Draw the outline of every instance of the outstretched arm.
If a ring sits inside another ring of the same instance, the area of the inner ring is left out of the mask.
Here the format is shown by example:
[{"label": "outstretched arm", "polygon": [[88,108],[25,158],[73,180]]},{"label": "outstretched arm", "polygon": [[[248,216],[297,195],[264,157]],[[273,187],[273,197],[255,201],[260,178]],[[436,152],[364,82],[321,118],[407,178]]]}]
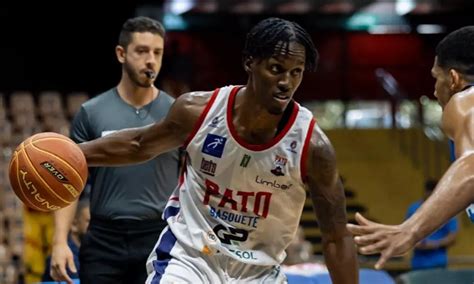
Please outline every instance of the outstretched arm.
[{"label": "outstretched arm", "polygon": [[422,205],[413,216],[401,225],[413,235],[415,244],[416,243],[426,237],[449,220],[462,211],[471,203],[474,201],[474,177],[472,173],[474,173],[474,152],[460,158],[453,164],[443,176],[432,194]]},{"label": "outstretched arm", "polygon": [[355,239],[361,253],[370,255],[371,254],[381,253],[381,257],[376,264],[375,269],[381,269],[389,258],[406,254],[411,249],[420,241],[425,238],[456,215],[465,209],[470,203],[474,202],[474,181],[472,173],[474,172],[474,153],[462,157],[455,162],[451,166],[439,182],[438,185],[432,194],[412,216],[402,224],[393,226],[380,224],[368,220],[359,215],[357,217],[358,225],[349,224],[348,228],[353,234],[358,235]]},{"label": "outstretched arm", "polygon": [[151,159],[160,154],[181,146],[190,134],[211,95],[211,92],[196,92],[181,95],[173,104],[167,116],[161,121],[142,127],[121,130],[95,140],[79,144],[87,159],[88,166],[115,166],[140,163]]},{"label": "outstretched arm", "polygon": [[474,135],[472,131],[474,117],[472,107],[474,100],[474,94],[461,93],[452,97],[443,112],[443,129],[448,136],[454,140],[456,147],[456,154],[458,158],[443,176],[432,194],[412,216],[400,225],[385,225],[372,222],[358,215],[356,219],[360,226],[349,224],[348,228],[353,234],[358,235],[355,240],[359,247],[359,251],[364,254],[370,254],[381,253],[381,256],[375,267],[380,270],[389,258],[405,254],[419,242],[466,208],[474,201]]},{"label": "outstretched arm", "polygon": [[320,228],[322,233],[322,238],[323,252],[330,275],[333,283],[358,283],[358,268],[356,251],[352,236],[346,229],[347,222],[345,197],[343,188],[336,165],[336,160],[334,150],[329,140],[323,132],[317,127],[315,127],[310,141],[307,171],[307,181]]}]

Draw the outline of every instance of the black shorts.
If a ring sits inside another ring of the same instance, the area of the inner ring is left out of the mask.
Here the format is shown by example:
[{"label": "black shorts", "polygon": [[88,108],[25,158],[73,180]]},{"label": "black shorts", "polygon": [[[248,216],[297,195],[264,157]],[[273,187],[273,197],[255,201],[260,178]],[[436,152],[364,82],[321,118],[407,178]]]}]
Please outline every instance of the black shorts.
[{"label": "black shorts", "polygon": [[107,220],[92,216],[88,230],[81,243],[79,258],[80,265],[79,272],[81,284],[130,283],[130,284],[137,283],[144,284],[147,277],[146,261],[158,239],[161,232],[167,224],[162,219],[154,220],[139,221],[133,220]]}]

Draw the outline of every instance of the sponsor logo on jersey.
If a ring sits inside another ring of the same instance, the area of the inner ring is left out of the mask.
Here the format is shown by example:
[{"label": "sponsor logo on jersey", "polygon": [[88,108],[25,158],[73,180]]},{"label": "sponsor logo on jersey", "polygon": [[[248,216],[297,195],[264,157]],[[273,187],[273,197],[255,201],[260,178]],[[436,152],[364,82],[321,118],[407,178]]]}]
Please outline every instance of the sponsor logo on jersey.
[{"label": "sponsor logo on jersey", "polygon": [[210,249],[206,244],[201,251],[202,253],[209,256],[213,254],[211,249]]},{"label": "sponsor logo on jersey", "polygon": [[223,137],[209,133],[206,137],[205,141],[203,145],[202,152],[209,155],[219,158],[221,158],[227,138]]},{"label": "sponsor logo on jersey", "polygon": [[206,235],[207,240],[211,243],[216,243],[218,239],[216,235],[215,236],[214,231],[208,231]]},{"label": "sponsor logo on jersey", "polygon": [[205,183],[206,188],[203,200],[203,205],[209,205],[211,197],[213,198],[213,204],[217,204],[217,208],[228,208],[235,211],[244,212],[252,212],[256,215],[265,218],[268,216],[272,194],[272,192],[258,191],[259,192],[251,191],[238,191],[226,188],[222,194],[219,190],[219,186],[215,183],[207,179],[206,178]]},{"label": "sponsor logo on jersey", "polygon": [[213,118],[211,122],[208,126],[211,127],[216,128],[218,125],[220,121],[220,120],[219,116],[217,116]]},{"label": "sponsor logo on jersey", "polygon": [[288,184],[278,183],[277,180],[271,180],[273,181],[266,180],[261,177],[257,175],[255,179],[255,182],[262,185],[277,189],[286,190],[290,189],[292,185],[291,183]]},{"label": "sponsor logo on jersey", "polygon": [[212,218],[217,219],[228,222],[228,223],[232,223],[235,225],[242,225],[250,227],[257,228],[258,220],[261,218],[258,216],[250,216],[232,212],[224,211],[226,210],[217,209],[211,206],[210,207],[209,213]]},{"label": "sponsor logo on jersey", "polygon": [[240,163],[240,167],[245,167],[243,168],[247,167],[251,158],[252,157],[246,154],[244,154]]},{"label": "sponsor logo on jersey", "polygon": [[257,260],[259,259],[255,256],[253,251],[245,251],[233,249],[229,249],[229,251],[233,253],[236,256],[241,259],[250,260],[248,259]]},{"label": "sponsor logo on jersey", "polygon": [[291,152],[296,154],[297,142],[298,141],[294,140],[291,143],[289,148],[286,149]]},{"label": "sponsor logo on jersey", "polygon": [[204,158],[202,158],[200,169],[200,171],[204,173],[209,175],[214,176],[216,169],[217,164],[215,163],[211,160],[207,160]]},{"label": "sponsor logo on jersey", "polygon": [[274,166],[271,170],[271,173],[277,176],[281,176],[285,175],[284,170],[283,170],[286,165],[288,160],[284,157],[276,154],[274,162]]},{"label": "sponsor logo on jersey", "polygon": [[213,228],[213,230],[217,237],[218,237],[222,244],[233,245],[238,245],[242,242],[245,242],[248,238],[249,232],[246,230],[238,228],[232,227],[228,227],[222,224],[219,224]]}]

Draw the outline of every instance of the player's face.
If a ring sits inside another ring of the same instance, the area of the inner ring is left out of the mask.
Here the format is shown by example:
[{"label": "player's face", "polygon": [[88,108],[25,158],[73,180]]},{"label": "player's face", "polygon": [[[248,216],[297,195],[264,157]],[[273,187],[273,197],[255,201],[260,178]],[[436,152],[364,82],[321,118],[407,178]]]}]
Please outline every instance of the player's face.
[{"label": "player's face", "polygon": [[436,80],[434,89],[434,95],[443,109],[448,102],[452,94],[450,87],[451,83],[451,78],[450,80],[449,72],[440,67],[437,62],[437,58],[436,57],[431,71],[432,76]]},{"label": "player's face", "polygon": [[[131,80],[137,85],[143,87],[151,87],[157,75],[161,69],[164,45],[164,40],[160,35],[147,32],[141,33],[137,32],[132,34],[132,40],[125,51],[124,62],[124,68]],[[155,77],[151,79],[146,76],[146,72],[151,72],[155,73]]]},{"label": "player's face", "polygon": [[302,80],[305,66],[305,49],[303,45],[295,42],[291,42],[287,50],[280,48],[283,46],[276,46],[274,55],[269,58],[255,61],[252,65],[250,76],[252,76],[253,88],[261,104],[266,107],[269,113],[277,115],[282,114],[285,110]]}]

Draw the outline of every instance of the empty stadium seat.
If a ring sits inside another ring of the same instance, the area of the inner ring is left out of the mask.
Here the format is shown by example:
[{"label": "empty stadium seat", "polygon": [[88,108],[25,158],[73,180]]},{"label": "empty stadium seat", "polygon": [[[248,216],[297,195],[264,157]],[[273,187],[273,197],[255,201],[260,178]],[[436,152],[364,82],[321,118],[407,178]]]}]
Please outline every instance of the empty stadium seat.
[{"label": "empty stadium seat", "polygon": [[74,116],[79,110],[82,104],[89,99],[89,95],[87,93],[83,92],[73,92],[75,93],[71,93],[66,96],[66,103],[67,115],[70,119],[74,117]]},{"label": "empty stadium seat", "polygon": [[41,117],[53,116],[54,117],[64,117],[64,109],[60,92],[54,91],[44,91],[39,94],[38,99],[38,112]]},{"label": "empty stadium seat", "polygon": [[35,113],[35,104],[33,95],[31,92],[23,91],[16,91],[18,92],[13,92],[10,96],[10,102],[9,106],[12,117],[16,113],[30,112]]}]

